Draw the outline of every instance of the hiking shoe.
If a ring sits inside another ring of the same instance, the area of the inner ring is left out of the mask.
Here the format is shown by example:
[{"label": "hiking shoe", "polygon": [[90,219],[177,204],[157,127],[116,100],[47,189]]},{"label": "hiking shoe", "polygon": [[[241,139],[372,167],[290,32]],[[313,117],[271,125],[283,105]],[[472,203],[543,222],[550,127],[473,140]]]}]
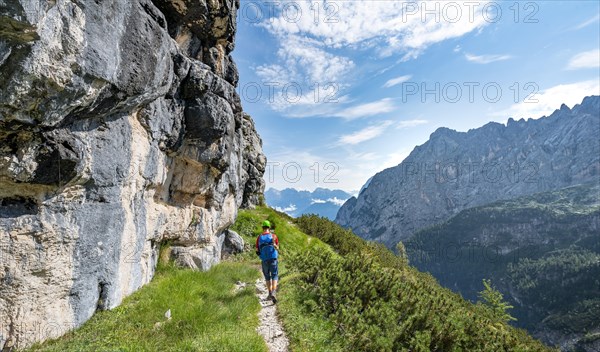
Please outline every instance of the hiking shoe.
[{"label": "hiking shoe", "polygon": [[271,298],[273,303],[277,303],[276,292],[277,291],[273,291],[271,295]]}]

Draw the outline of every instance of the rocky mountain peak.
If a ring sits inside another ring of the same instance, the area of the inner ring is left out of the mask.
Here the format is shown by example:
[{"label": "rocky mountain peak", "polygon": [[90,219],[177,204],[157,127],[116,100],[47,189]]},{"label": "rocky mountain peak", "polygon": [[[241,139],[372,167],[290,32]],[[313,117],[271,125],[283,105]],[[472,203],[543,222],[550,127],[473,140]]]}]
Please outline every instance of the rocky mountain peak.
[{"label": "rocky mountain peak", "polygon": [[461,210],[495,201],[569,186],[587,182],[597,181],[600,173],[600,141],[598,137],[600,123],[599,96],[586,98],[572,109],[562,107],[549,116],[538,119],[518,120],[510,119],[506,125],[493,122],[467,132],[459,132],[446,128],[438,128],[426,143],[415,148],[407,158],[399,165],[376,174],[370,183],[357,198],[348,200],[337,214],[336,222],[343,226],[352,228],[354,232],[365,238],[380,241],[391,247],[420,229],[444,221]]}]

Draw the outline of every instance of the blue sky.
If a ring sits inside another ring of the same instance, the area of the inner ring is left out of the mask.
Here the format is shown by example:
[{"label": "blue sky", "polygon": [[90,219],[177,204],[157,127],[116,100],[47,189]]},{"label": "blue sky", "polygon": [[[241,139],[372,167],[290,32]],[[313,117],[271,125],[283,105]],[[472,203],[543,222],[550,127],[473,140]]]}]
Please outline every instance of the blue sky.
[{"label": "blue sky", "polygon": [[253,116],[269,162],[266,175],[267,188],[292,188],[312,190],[317,187],[357,190],[375,173],[400,163],[416,145],[423,144],[438,127],[447,127],[461,131],[479,127],[490,121],[504,122],[509,118],[537,118],[549,114],[563,103],[571,107],[588,95],[600,95],[600,3],[596,1],[523,1],[519,2],[453,1],[404,2],[398,1],[301,1],[267,2],[242,0],[238,17],[238,29],[234,54],[240,74],[239,90],[245,110]]}]

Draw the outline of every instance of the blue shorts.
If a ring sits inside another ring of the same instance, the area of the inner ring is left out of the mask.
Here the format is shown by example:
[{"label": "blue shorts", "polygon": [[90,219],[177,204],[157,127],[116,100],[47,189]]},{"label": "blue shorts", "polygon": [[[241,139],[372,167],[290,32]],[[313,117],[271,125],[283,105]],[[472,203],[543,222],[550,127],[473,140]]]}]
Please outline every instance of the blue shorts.
[{"label": "blue shorts", "polygon": [[270,260],[262,261],[262,270],[266,281],[274,280],[278,280],[278,263],[277,259],[272,259]]}]

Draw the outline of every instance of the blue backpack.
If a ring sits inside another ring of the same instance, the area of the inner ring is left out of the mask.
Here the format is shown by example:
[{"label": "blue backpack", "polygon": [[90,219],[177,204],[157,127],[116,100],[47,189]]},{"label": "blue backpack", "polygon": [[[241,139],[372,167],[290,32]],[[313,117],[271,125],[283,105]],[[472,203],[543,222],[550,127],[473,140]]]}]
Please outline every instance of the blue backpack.
[{"label": "blue backpack", "polygon": [[265,234],[260,234],[258,242],[259,247],[260,257],[262,261],[274,259],[277,259],[278,253],[274,245],[274,240],[272,234],[269,233]]}]

